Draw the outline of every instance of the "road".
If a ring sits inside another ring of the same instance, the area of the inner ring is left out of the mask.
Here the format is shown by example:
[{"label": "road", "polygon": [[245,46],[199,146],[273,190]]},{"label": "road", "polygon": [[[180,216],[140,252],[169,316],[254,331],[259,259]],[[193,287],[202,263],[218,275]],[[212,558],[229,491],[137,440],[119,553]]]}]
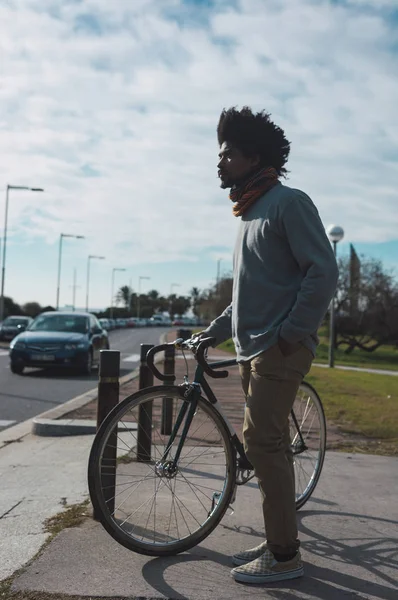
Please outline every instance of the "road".
[{"label": "road", "polygon": [[[25,369],[23,376],[12,374],[9,368],[8,350],[0,348],[0,431],[17,423],[26,420],[67,401],[97,386],[98,374],[95,369],[90,377],[63,370],[39,369]],[[121,377],[136,368],[139,362],[140,347],[141,343],[159,344],[160,336],[169,329],[156,327],[154,328],[129,329],[110,331],[109,336],[111,349],[119,350],[121,354]]]}]

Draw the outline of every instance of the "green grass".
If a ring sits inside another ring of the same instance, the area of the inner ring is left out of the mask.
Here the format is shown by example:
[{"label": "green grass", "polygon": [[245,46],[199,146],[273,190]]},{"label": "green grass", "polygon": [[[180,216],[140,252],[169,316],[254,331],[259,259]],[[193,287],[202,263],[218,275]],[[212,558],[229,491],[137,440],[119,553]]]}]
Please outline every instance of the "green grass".
[{"label": "green grass", "polygon": [[[398,371],[398,350],[391,346],[380,346],[376,351],[370,353],[356,348],[349,354],[344,353],[346,346],[335,349],[335,364],[339,364],[347,366],[351,366]],[[316,362],[323,363],[328,363],[329,341],[326,327],[321,327],[318,333],[320,339],[320,343],[317,349],[316,358]]]},{"label": "green grass", "polygon": [[392,376],[327,369],[313,367],[306,380],[316,388],[320,396],[325,409],[326,417],[339,426],[343,432],[357,434],[369,438],[373,438],[398,441],[398,377]]},{"label": "green grass", "polygon": [[[320,395],[328,422],[337,426],[338,430],[343,434],[344,440],[335,446],[338,450],[365,452],[398,456],[398,376],[387,375],[336,369],[327,369],[313,366],[306,380],[314,385]],[[382,348],[374,354],[379,356],[379,360],[370,361],[367,356],[345,364],[374,368],[384,368],[397,370],[397,364],[389,363],[386,357],[391,357],[395,354],[398,359],[398,353],[388,348]],[[218,347],[231,353],[235,352],[232,339]],[[321,362],[317,356],[316,362]]]},{"label": "green grass", "polygon": [[[339,348],[335,350],[335,365],[353,366],[358,367],[398,371],[398,351],[391,346],[383,346],[371,353],[356,349],[350,354],[345,354],[343,349]],[[317,349],[315,361],[322,364],[328,364],[328,352],[329,350],[328,339],[323,328],[319,331],[320,343]],[[219,346],[220,349],[228,352],[235,353],[235,349],[232,340],[228,340]]]}]

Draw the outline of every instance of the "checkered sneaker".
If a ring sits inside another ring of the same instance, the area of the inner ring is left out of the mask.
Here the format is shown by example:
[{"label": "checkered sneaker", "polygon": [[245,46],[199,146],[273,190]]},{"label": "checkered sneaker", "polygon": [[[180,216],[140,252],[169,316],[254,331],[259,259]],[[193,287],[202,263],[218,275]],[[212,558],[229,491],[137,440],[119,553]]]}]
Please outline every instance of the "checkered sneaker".
[{"label": "checkered sneaker", "polygon": [[237,566],[244,565],[260,557],[266,551],[267,547],[267,543],[266,541],[251,549],[237,553],[232,556],[232,565]]},{"label": "checkered sneaker", "polygon": [[275,582],[287,580],[303,576],[304,572],[300,552],[298,552],[293,559],[285,562],[280,562],[276,561],[271,551],[267,550],[258,558],[242,566],[232,569],[231,574],[237,582],[260,584],[271,582]]}]

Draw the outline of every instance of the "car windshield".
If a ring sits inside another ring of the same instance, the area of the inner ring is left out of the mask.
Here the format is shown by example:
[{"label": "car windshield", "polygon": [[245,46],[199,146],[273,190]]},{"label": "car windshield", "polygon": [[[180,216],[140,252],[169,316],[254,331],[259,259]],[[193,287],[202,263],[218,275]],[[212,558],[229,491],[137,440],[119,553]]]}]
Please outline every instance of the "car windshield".
[{"label": "car windshield", "polygon": [[56,314],[58,315],[46,315],[40,316],[33,322],[29,328],[30,331],[66,332],[87,333],[88,329],[88,319],[84,316],[62,315]]},{"label": "car windshield", "polygon": [[28,319],[27,318],[19,317],[7,317],[3,323],[5,325],[24,325],[26,324]]}]

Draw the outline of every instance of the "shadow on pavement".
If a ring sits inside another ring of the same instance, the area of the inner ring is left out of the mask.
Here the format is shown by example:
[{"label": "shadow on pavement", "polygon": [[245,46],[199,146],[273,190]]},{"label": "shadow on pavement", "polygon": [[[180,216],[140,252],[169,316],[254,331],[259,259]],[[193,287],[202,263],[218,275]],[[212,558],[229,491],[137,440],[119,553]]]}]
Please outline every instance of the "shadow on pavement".
[{"label": "shadow on pavement", "polygon": [[[305,563],[305,578],[288,581],[290,590],[286,591],[286,582],[274,584],[270,587],[239,584],[240,589],[267,589],[267,596],[279,600],[295,600],[302,597],[312,597],[322,600],[335,600],[341,598],[357,596],[365,598],[372,597],[382,600],[396,600],[398,596],[398,533],[396,537],[383,535],[383,531],[378,531],[378,524],[390,531],[398,532],[398,521],[358,514],[321,510],[299,512],[299,531],[309,538],[302,542],[302,549],[307,556]],[[196,547],[184,554],[162,558],[155,558],[144,565],[142,569],[142,576],[153,589],[169,598],[188,600],[188,596],[183,595],[166,581],[166,570],[176,564],[189,563],[207,560],[228,568],[231,564],[229,556],[207,548]],[[328,518],[335,523],[341,519],[342,528],[332,527],[336,534],[334,540],[317,533],[316,522],[319,517]],[[359,520],[367,525],[368,537],[355,534],[351,536],[349,527],[344,527],[344,523]],[[263,538],[262,534],[249,527],[228,527],[221,525],[232,532],[246,533],[259,538]],[[322,558],[326,567],[311,562],[311,554]],[[366,570],[370,576],[360,577],[358,570]],[[355,568],[355,574],[350,574],[350,567]],[[397,576],[391,577],[391,571],[396,572]],[[335,504],[331,502],[321,501],[325,504]],[[374,581],[385,581],[386,585]],[[383,569],[389,569],[389,575]]]}]

